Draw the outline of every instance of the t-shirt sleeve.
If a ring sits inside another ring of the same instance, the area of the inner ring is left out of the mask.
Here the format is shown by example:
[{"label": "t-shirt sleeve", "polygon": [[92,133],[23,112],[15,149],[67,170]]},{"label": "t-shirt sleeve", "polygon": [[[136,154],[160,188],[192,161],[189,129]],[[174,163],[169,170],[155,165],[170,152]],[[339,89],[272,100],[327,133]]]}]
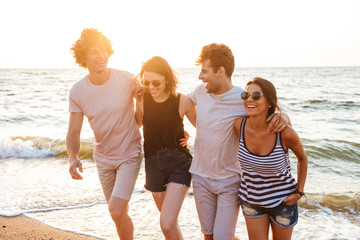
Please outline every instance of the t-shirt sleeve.
[{"label": "t-shirt sleeve", "polygon": [[72,113],[72,112],[77,113],[82,113],[82,111],[80,107],[77,98],[76,100],[76,96],[74,87],[70,90],[69,97],[69,112]]},{"label": "t-shirt sleeve", "polygon": [[129,72],[125,72],[126,75],[125,75],[129,82],[130,80],[131,84],[131,91],[134,92],[134,89],[135,91],[137,85],[141,85],[140,84],[139,78],[138,80],[134,74]]},{"label": "t-shirt sleeve", "polygon": [[197,105],[197,97],[199,93],[200,89],[202,85],[198,85],[195,89],[188,94],[188,95],[191,99],[194,104]]}]

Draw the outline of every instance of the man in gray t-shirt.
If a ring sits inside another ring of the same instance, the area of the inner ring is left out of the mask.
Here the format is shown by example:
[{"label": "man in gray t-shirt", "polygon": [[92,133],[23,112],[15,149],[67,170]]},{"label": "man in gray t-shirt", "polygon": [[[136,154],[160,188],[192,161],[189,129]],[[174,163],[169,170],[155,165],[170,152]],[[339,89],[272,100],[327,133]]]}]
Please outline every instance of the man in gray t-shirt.
[{"label": "man in gray t-shirt", "polygon": [[[233,128],[234,120],[246,114],[241,97],[242,89],[233,85],[231,79],[235,66],[234,57],[230,48],[226,45],[213,43],[203,47],[199,57],[196,63],[201,66],[201,71],[198,78],[204,82],[190,93],[193,103],[197,105],[196,132],[193,162],[189,171],[192,173],[194,195],[202,232],[204,235],[204,239],[229,240],[234,239],[236,225],[239,209],[239,200],[237,195],[240,183],[240,165],[237,158],[237,154],[239,143],[238,136]],[[274,121],[269,126],[274,126],[274,130],[279,131],[283,130],[287,125],[287,121],[282,119],[278,113],[271,121]]]}]

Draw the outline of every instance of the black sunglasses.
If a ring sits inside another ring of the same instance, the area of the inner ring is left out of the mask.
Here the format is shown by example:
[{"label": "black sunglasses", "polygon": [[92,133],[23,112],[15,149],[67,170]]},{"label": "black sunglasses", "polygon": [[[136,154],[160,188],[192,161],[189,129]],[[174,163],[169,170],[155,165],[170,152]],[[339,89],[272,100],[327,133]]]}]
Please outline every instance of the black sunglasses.
[{"label": "black sunglasses", "polygon": [[150,84],[155,87],[157,87],[161,85],[164,80],[160,81],[162,80],[158,80],[150,81],[145,80],[144,82],[144,86],[148,87],[149,85],[150,87]]},{"label": "black sunglasses", "polygon": [[256,91],[252,93],[250,93],[245,91],[241,93],[241,97],[243,100],[247,100],[251,95],[253,99],[254,100],[256,101],[259,100],[262,95],[262,93],[258,91]]}]

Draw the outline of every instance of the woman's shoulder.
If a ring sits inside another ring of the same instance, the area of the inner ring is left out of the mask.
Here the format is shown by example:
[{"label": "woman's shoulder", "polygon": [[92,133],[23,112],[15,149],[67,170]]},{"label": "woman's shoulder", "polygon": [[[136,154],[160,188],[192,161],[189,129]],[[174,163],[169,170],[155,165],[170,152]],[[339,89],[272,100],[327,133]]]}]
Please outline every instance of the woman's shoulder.
[{"label": "woman's shoulder", "polygon": [[238,123],[240,124],[246,116],[240,116],[240,117],[235,119],[235,124]]},{"label": "woman's shoulder", "polygon": [[242,116],[238,118],[237,117],[234,121],[234,125],[233,126],[238,133],[240,133],[240,128],[242,127],[240,127],[243,120],[246,116]]},{"label": "woman's shoulder", "polygon": [[287,147],[291,146],[291,145],[299,140],[299,137],[297,133],[291,126],[287,126],[281,133],[281,137],[283,145],[287,146]]},{"label": "woman's shoulder", "polygon": [[243,120],[246,116],[242,116],[240,117],[235,119],[234,121],[233,128],[236,132],[238,137],[238,140],[240,140],[241,130],[241,124]]},{"label": "woman's shoulder", "polygon": [[296,135],[296,131],[290,126],[287,126],[281,133],[281,134],[283,138],[287,138],[292,137],[295,133]]}]

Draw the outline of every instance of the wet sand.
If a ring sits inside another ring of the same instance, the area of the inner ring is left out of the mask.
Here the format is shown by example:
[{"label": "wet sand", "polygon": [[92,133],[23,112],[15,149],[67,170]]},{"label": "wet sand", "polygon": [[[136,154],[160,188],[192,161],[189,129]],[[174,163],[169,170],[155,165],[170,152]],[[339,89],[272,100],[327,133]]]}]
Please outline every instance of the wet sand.
[{"label": "wet sand", "polygon": [[4,217],[0,216],[0,239],[16,239],[23,240],[21,239],[32,240],[91,240],[100,239],[93,237],[89,236],[61,230],[54,228],[48,226],[40,222],[21,215],[14,217]]}]

